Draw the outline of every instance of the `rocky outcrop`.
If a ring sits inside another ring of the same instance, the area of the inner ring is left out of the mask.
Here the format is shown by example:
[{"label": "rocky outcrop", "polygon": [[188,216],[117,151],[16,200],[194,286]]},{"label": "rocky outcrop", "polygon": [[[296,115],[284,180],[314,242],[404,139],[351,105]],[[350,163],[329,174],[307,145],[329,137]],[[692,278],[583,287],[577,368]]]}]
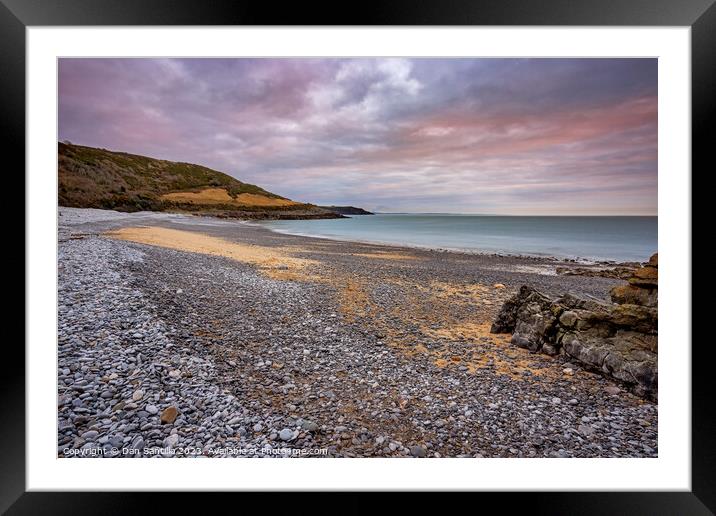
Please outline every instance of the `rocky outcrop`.
[{"label": "rocky outcrop", "polygon": [[368,211],[361,208],[350,206],[318,206],[319,208],[342,215],[373,215],[373,213]]},{"label": "rocky outcrop", "polygon": [[558,350],[554,346],[556,327],[555,323],[561,312],[554,304],[554,301],[545,295],[527,286],[523,286],[517,295],[506,301],[491,328],[491,333],[513,333],[512,343],[532,351],[542,351],[549,354],[556,354]]},{"label": "rocky outcrop", "polygon": [[512,333],[511,343],[523,348],[552,355],[564,354],[573,362],[577,362],[587,369],[598,371],[629,386],[635,394],[656,399],[658,388],[657,357],[658,351],[657,274],[657,258],[655,254],[648,264],[634,271],[627,285],[616,287],[611,293],[614,303],[582,298],[569,294],[553,299],[527,286],[523,286],[518,293],[504,304],[490,330],[494,333]]},{"label": "rocky outcrop", "polygon": [[634,270],[632,275],[628,279],[628,284],[615,287],[611,292],[611,298],[613,302],[620,304],[634,304],[642,306],[658,307],[658,255],[654,254],[649,261],[639,268]]},{"label": "rocky outcrop", "polygon": [[628,279],[634,272],[634,267],[622,266],[618,266],[616,267],[607,268],[595,267],[556,267],[556,274],[560,275],[571,276],[602,277],[620,279]]}]

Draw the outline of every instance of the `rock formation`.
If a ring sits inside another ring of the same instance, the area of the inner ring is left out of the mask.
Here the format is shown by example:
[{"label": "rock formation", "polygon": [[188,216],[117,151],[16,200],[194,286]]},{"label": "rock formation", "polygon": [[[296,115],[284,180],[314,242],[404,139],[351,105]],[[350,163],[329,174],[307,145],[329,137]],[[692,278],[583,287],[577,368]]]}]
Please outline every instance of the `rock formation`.
[{"label": "rock formation", "polygon": [[636,269],[628,280],[628,284],[616,287],[611,292],[611,298],[613,302],[620,304],[633,304],[657,308],[658,304],[657,296],[658,290],[658,255],[654,254],[650,259],[643,267]]},{"label": "rock formation", "polygon": [[556,267],[556,274],[560,275],[571,276],[602,277],[620,279],[627,279],[632,276],[635,267],[623,266],[618,266],[616,267],[605,268],[597,267]]},{"label": "rock formation", "polygon": [[553,299],[527,286],[523,286],[518,294],[504,304],[490,330],[494,333],[512,333],[512,343],[523,348],[552,355],[564,354],[587,369],[598,371],[629,386],[635,394],[656,399],[658,388],[657,359],[658,347],[658,316],[657,312],[658,262],[656,253],[644,266],[635,270],[626,285],[615,287],[611,293],[612,303],[591,299],[585,299],[569,294]]}]

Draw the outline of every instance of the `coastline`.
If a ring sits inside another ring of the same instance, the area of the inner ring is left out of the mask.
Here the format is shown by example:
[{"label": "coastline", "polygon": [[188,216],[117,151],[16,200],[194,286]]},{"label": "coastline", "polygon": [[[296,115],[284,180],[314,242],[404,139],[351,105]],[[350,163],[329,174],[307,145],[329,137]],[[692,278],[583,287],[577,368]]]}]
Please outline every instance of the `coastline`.
[{"label": "coastline", "polygon": [[[500,251],[488,251],[470,247],[437,246],[407,242],[392,242],[387,240],[371,239],[314,233],[291,230],[272,226],[265,223],[274,221],[244,221],[248,224],[281,234],[343,242],[351,242],[364,244],[389,246],[440,252],[444,252],[501,257],[518,258],[529,260],[545,260],[562,264],[572,264],[592,266],[630,266],[641,262],[632,260],[608,259],[576,255],[569,256],[535,252],[536,253]],[[646,261],[650,255],[646,255],[642,261]]]},{"label": "coastline", "polygon": [[[636,457],[656,455],[657,406],[619,390],[601,376],[580,370],[566,375],[562,361],[511,346],[508,335],[489,334],[489,325],[502,303],[524,283],[557,295],[568,291],[605,299],[617,279],[548,275],[533,269],[571,263],[553,259],[444,251],[282,234],[253,223],[154,213],[129,214],[61,208],[59,214],[59,410],[58,456],[78,456],[71,451],[121,443],[121,449],[170,448],[169,455],[211,454],[213,448],[230,445],[255,450],[250,456],[272,455],[265,448],[325,448],[328,456]],[[168,407],[176,407],[179,415],[171,424],[161,424],[157,415]]]},{"label": "coastline", "polygon": [[269,227],[256,223],[255,227],[262,227],[273,232],[300,237],[370,245],[422,250],[429,251],[494,257],[503,258],[515,258],[527,260],[534,260],[554,262],[559,264],[572,263],[583,265],[620,265],[627,262],[596,260],[581,257],[569,258],[565,258],[546,254],[542,255],[535,254],[503,253],[482,251],[466,248],[440,247],[435,247],[424,245],[405,243],[398,244],[375,240],[367,240],[355,238],[344,238],[296,232],[292,232]]},{"label": "coastline", "polygon": [[407,243],[392,243],[385,241],[334,237],[323,235],[289,231],[271,227],[257,222],[241,220],[237,222],[279,234],[311,239],[348,243],[362,244],[379,247],[398,248],[409,250],[418,250],[442,253],[449,253],[492,257],[497,258],[514,258],[527,261],[536,261],[552,263],[558,265],[567,265],[605,266],[613,267],[633,264],[637,262],[613,260],[602,260],[580,257],[569,258],[546,254],[534,254],[482,251],[468,248],[448,247],[438,247]]},{"label": "coastline", "polygon": [[[640,262],[617,260],[603,260],[577,256],[573,257],[567,257],[545,254],[537,254],[481,251],[476,249],[451,247],[439,247],[407,243],[393,243],[384,241],[334,237],[323,235],[286,231],[266,225],[254,219],[238,219],[223,217],[205,213],[177,212],[168,211],[158,212],[151,211],[127,212],[90,208],[60,207],[61,210],[71,210],[90,211],[116,214],[120,217],[145,217],[172,220],[177,223],[198,226],[220,224],[224,224],[228,227],[234,227],[238,225],[246,226],[273,233],[307,239],[344,243],[351,243],[391,249],[401,249],[486,257],[513,259],[563,266],[587,266],[606,267],[631,266]],[[374,215],[382,215],[381,212]]]}]

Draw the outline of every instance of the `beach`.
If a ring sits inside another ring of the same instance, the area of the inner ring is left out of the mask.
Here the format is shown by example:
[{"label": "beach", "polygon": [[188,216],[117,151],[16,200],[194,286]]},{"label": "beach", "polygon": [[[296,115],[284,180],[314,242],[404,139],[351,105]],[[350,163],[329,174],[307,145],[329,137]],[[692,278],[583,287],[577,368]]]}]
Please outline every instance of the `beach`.
[{"label": "beach", "polygon": [[608,379],[556,358],[512,346],[509,334],[490,334],[490,326],[503,303],[525,284],[555,296],[567,293],[607,300],[618,279],[556,273],[557,268],[575,265],[557,259],[454,252],[323,239],[280,233],[239,221],[166,213],[132,213],[60,207],[58,225],[58,457],[180,456],[467,457],[657,457],[657,405],[621,389]]}]

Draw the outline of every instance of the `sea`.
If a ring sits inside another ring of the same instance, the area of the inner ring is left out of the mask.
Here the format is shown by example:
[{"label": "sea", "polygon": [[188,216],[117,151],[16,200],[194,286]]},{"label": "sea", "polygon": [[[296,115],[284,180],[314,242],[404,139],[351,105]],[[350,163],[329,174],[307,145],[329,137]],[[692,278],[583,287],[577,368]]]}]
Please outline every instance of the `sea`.
[{"label": "sea", "polygon": [[374,214],[340,219],[263,221],[259,224],[277,232],[331,239],[472,252],[478,253],[551,257],[588,262],[611,261],[646,261],[657,249],[657,216],[513,216],[434,214]]}]

